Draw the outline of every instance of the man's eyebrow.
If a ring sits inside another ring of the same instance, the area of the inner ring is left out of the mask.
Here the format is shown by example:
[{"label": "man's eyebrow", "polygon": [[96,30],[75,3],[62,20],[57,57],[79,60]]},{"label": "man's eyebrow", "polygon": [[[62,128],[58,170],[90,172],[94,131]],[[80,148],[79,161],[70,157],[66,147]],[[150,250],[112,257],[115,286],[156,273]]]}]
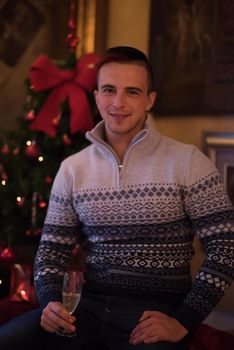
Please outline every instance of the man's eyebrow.
[{"label": "man's eyebrow", "polygon": [[[124,89],[128,91],[135,91],[141,93],[144,91],[140,88],[135,86],[126,86]],[[111,84],[102,84],[104,85],[100,86],[100,89],[116,89],[116,86],[115,86]]]},{"label": "man's eyebrow", "polygon": [[105,88],[112,88],[110,89],[117,88],[113,85],[109,84],[105,84],[99,87],[102,89]]},{"label": "man's eyebrow", "polygon": [[132,86],[127,87],[124,89],[128,90],[132,90],[140,92],[144,92],[143,91],[141,88]]}]

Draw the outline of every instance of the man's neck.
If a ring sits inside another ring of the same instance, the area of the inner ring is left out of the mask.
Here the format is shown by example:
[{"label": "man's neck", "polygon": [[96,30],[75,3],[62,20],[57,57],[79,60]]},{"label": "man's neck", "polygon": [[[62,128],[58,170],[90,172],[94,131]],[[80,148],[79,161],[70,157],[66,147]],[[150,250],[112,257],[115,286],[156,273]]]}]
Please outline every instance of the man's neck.
[{"label": "man's neck", "polygon": [[144,126],[142,125],[141,127],[133,129],[132,132],[129,131],[125,133],[124,132],[122,133],[114,132],[105,127],[105,138],[107,143],[113,148],[122,164],[126,151],[129,145],[137,134],[142,130]]},{"label": "man's neck", "polygon": [[106,141],[113,149],[116,153],[121,163],[123,162],[124,156],[130,143],[132,140],[133,139],[129,137],[129,134],[127,138],[126,135],[122,135],[122,137],[118,135],[115,136],[117,137],[108,137],[108,135],[106,135]]},{"label": "man's neck", "polygon": [[122,140],[120,137],[108,139],[108,136],[107,138],[107,143],[113,148],[117,155],[121,163],[123,162],[124,156],[129,145],[131,141],[131,139],[125,138],[123,136]]}]

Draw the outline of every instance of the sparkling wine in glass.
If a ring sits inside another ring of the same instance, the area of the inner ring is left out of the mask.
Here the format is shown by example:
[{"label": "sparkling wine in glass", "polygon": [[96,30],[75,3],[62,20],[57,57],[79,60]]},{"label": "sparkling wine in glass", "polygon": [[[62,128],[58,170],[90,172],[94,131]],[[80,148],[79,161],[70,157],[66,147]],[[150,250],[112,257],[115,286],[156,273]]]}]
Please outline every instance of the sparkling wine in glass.
[{"label": "sparkling wine in glass", "polygon": [[[66,271],[64,275],[63,281],[62,294],[63,304],[67,311],[71,314],[74,312],[79,302],[81,295],[83,283],[83,273],[81,272],[76,271],[72,270],[73,271]],[[76,331],[74,332],[67,331],[64,329],[59,329],[56,333],[63,336],[72,337],[76,336]]]}]

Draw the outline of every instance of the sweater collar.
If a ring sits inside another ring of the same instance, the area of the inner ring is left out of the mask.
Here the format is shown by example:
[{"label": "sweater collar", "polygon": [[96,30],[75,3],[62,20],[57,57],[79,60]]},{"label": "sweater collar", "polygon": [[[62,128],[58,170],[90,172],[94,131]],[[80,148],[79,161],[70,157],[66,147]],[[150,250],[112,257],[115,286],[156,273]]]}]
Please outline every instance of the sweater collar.
[{"label": "sweater collar", "polygon": [[[132,140],[129,145],[129,147],[142,141],[144,145],[147,149],[153,148],[158,145],[159,142],[161,137],[160,133],[155,129],[152,128],[146,121],[144,127]],[[108,148],[110,148],[109,144],[106,142],[104,121],[100,121],[90,132],[89,130],[86,134],[86,138],[93,143],[98,144],[104,145]]]},{"label": "sweater collar", "polygon": [[[86,138],[91,141],[93,142],[94,140],[103,143],[103,142],[106,143],[104,121],[100,121],[90,132],[89,130],[86,134]],[[146,121],[144,128],[133,138],[133,139],[130,144],[132,144],[142,139],[143,138],[148,134],[150,128]]]}]

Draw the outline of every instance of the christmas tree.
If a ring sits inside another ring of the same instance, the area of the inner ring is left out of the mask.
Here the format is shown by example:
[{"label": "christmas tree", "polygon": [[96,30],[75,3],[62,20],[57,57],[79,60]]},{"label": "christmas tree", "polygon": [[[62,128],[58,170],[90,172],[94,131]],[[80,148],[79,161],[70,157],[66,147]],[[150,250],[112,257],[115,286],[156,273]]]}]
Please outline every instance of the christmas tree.
[{"label": "christmas tree", "polygon": [[75,34],[75,13],[74,2],[71,2],[71,15],[69,21],[69,33],[66,39],[69,47],[69,55],[65,61],[52,61],[45,55],[39,56],[32,65],[25,83],[28,95],[23,107],[23,111],[19,117],[17,131],[9,131],[0,141],[0,199],[1,203],[0,212],[1,233],[0,238],[0,260],[14,260],[16,248],[29,244],[31,249],[28,253],[33,259],[39,240],[48,205],[50,192],[53,180],[63,159],[87,146],[88,142],[85,138],[85,132],[91,129],[99,119],[93,98],[92,90],[94,89],[96,81],[96,71],[95,66],[99,57],[94,53],[87,54],[78,59],[75,54],[75,50],[78,43],[78,39]]}]

